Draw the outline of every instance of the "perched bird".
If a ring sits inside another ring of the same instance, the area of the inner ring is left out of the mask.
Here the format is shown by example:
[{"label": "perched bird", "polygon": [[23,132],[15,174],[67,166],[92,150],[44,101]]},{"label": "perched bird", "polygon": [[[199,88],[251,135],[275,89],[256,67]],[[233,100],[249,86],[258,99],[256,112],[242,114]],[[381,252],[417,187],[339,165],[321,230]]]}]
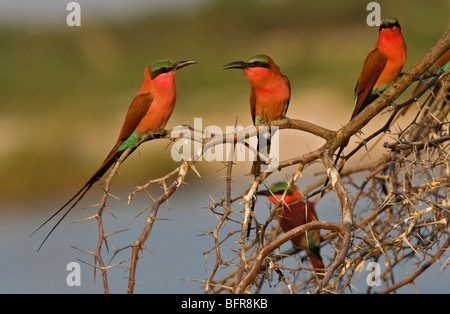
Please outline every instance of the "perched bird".
[{"label": "perched bird", "polygon": [[[283,231],[287,232],[292,229],[307,223],[318,220],[314,205],[309,201],[305,203],[301,194],[296,186],[289,189],[286,193],[283,205],[283,210],[278,220]],[[308,231],[291,239],[294,247],[302,249],[306,251],[313,267],[317,270],[324,270],[324,265],[320,253],[320,229]],[[267,195],[269,200],[275,205],[277,205],[281,199],[284,192],[287,188],[287,182],[278,182],[271,185],[269,190],[259,191],[258,194],[263,195]],[[323,274],[318,274],[319,279],[323,279]]]},{"label": "perched bird", "polygon": [[[432,73],[437,73],[440,71],[444,72],[450,70],[450,48],[432,65],[428,71]],[[405,115],[415,102],[411,102],[411,103],[402,108],[393,120],[392,119],[391,126],[400,118]],[[412,96],[415,97],[418,93],[422,91],[426,84],[425,81],[420,81],[412,93]],[[376,142],[374,142],[371,149],[369,149],[367,153],[371,151],[372,148],[376,147],[378,143],[382,138],[381,136]],[[441,84],[437,84],[435,88],[438,89]]]},{"label": "perched bird", "polygon": [[[256,125],[285,117],[290,102],[291,88],[289,80],[286,76],[282,74],[279,68],[269,56],[263,54],[259,54],[251,57],[244,61],[238,61],[232,62],[223,66],[224,69],[242,69],[247,79],[251,83],[250,104],[250,109],[254,125]],[[261,173],[261,166],[262,162],[259,155],[261,146],[258,142],[257,147],[257,158],[253,163],[250,173],[256,177]],[[270,153],[270,135],[267,139],[266,151],[267,155]],[[251,217],[250,217],[247,236],[249,236],[251,224]],[[251,205],[251,210],[254,211],[255,201]]]},{"label": "perched bird", "polygon": [[[375,45],[366,58],[359,78],[355,90],[355,106],[350,121],[358,115],[366,107],[371,103],[400,76],[403,67],[406,61],[406,46],[402,34],[400,25],[396,18],[392,17],[383,18],[379,27],[379,38]],[[340,146],[335,161],[336,165],[343,150],[347,145],[348,141]],[[328,184],[328,177],[324,186]]]},{"label": "perched bird", "polygon": [[[433,73],[437,73],[440,71],[446,71],[450,70],[450,50],[449,48],[433,65],[429,70]],[[414,96],[418,94],[425,86],[425,82],[421,81],[414,90],[413,93]],[[400,113],[402,115],[406,114],[407,110],[411,107],[412,103],[402,109]]]},{"label": "perched bird", "polygon": [[[269,121],[284,118],[288,109],[291,93],[291,89],[289,80],[286,76],[282,74],[279,68],[269,56],[261,54],[250,57],[244,61],[238,61],[227,64],[222,68],[227,69],[242,69],[247,79],[251,83],[250,103],[250,107],[253,123],[256,125]],[[261,160],[258,156],[256,161],[252,164],[251,174],[255,176],[259,175],[261,171]],[[270,153],[270,139],[268,139],[267,152]]]},{"label": "perched bird", "polygon": [[129,108],[115,145],[99,168],[79,191],[66,203],[40,226],[34,233],[48,222],[65,208],[68,207],[67,211],[63,215],[47,235],[39,248],[39,250],[49,236],[70,211],[84,196],[94,183],[98,181],[120,157],[128,147],[134,152],[142,135],[148,131],[156,131],[164,128],[172,113],[175,105],[176,97],[175,76],[178,70],[186,66],[196,63],[196,61],[182,61],[174,63],[172,60],[166,59],[154,62],[145,69],[143,84],[135,96]]},{"label": "perched bird", "polygon": [[398,78],[406,61],[406,46],[401,31],[400,25],[396,18],[390,17],[386,17],[381,22],[379,29],[379,37],[375,47],[371,50],[366,58],[358,81],[355,90],[355,107],[351,119],[360,113],[365,107],[376,99],[394,80]]}]

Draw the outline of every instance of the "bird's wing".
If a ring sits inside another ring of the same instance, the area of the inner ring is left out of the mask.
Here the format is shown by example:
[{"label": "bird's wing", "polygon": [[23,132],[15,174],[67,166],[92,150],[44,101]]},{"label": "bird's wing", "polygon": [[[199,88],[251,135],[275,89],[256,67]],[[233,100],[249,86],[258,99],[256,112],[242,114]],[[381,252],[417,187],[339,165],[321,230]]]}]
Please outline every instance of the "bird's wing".
[{"label": "bird's wing", "polygon": [[250,109],[252,117],[252,120],[255,125],[256,111],[255,113],[256,107],[256,93],[254,89],[254,88],[251,89],[250,98]]},{"label": "bird's wing", "polygon": [[[282,76],[283,78],[287,84],[289,89],[289,92],[291,92],[291,85],[289,80],[287,76],[283,75]],[[286,115],[289,105],[290,101],[290,98],[289,98],[286,104],[285,110],[284,111],[284,115]]]},{"label": "bird's wing", "polygon": [[376,82],[377,81],[385,66],[387,61],[387,57],[380,52],[378,48],[374,47],[370,52],[367,57],[365,61],[358,81],[355,90],[355,96],[357,100],[355,106],[352,116],[353,119],[363,108],[362,106],[367,97],[371,94]]},{"label": "bird's wing", "polygon": [[115,146],[108,155],[103,163],[99,168],[81,189],[67,202],[33,232],[34,233],[41,228],[71,203],[72,204],[60,219],[59,219],[46,236],[38,249],[39,250],[51,234],[66,216],[84,196],[92,186],[111,166],[116,160],[117,149],[123,141],[127,139],[145,115],[151,105],[153,98],[150,93],[138,94],[133,100],[130,106],[120,133],[119,138]]},{"label": "bird's wing", "polygon": [[126,115],[125,119],[118,138],[116,146],[119,145],[129,137],[136,128],[140,122],[144,117],[148,111],[153,100],[152,94],[150,92],[136,95],[131,104]]}]

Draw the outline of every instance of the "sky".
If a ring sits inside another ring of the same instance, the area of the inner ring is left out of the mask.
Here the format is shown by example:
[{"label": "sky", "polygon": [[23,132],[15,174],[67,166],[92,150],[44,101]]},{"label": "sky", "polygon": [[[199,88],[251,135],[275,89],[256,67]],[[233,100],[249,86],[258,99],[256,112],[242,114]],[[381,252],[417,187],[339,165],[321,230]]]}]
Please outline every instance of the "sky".
[{"label": "sky", "polygon": [[[125,1],[119,0],[98,0],[94,1],[84,0],[75,1],[80,4],[82,16],[88,15],[95,15],[96,18],[110,20],[119,21],[126,18],[153,11],[159,13],[176,9],[192,8],[212,0],[129,0]],[[29,26],[37,23],[40,25],[54,25],[65,19],[68,13],[67,6],[71,1],[49,0],[41,0],[37,1],[31,0],[2,0],[0,3],[0,25],[15,25]]]}]

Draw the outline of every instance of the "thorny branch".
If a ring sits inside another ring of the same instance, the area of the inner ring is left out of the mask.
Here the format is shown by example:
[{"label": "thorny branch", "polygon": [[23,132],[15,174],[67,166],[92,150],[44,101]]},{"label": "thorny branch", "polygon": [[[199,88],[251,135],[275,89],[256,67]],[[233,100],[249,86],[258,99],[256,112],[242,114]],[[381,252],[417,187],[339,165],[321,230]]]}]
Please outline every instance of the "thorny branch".
[{"label": "thorny branch", "polygon": [[[321,282],[316,277],[314,292],[341,292],[347,288],[351,288],[351,279],[356,270],[362,270],[364,261],[371,257],[380,260],[382,254],[388,264],[394,259],[389,255],[410,249],[415,253],[421,249],[410,238],[422,233],[422,229],[436,227],[431,234],[435,241],[430,240],[427,250],[439,245],[438,231],[444,237],[448,235],[448,190],[448,112],[449,84],[445,73],[436,75],[418,95],[399,105],[392,105],[394,101],[415,81],[450,47],[450,33],[447,31],[429,53],[398,80],[356,118],[336,132],[330,131],[319,136],[326,140],[325,144],[318,149],[279,163],[279,169],[298,164],[298,170],[292,178],[287,180],[290,185],[297,181],[298,175],[314,161],[321,159],[341,207],[341,219],[338,232],[326,234],[328,244],[335,248],[335,257],[329,264],[325,276]],[[263,240],[263,244],[254,241],[250,243],[244,242],[249,212],[249,201],[253,198],[259,185],[264,182],[270,174],[264,173],[251,183],[247,191],[235,199],[234,203],[241,201],[244,205],[244,217],[239,227],[241,231],[239,258],[239,262],[234,264],[229,261],[219,261],[225,268],[235,264],[236,269],[216,281],[211,280],[211,275],[206,283],[205,292],[219,292],[223,290],[236,293],[251,292],[251,287],[256,287],[255,292],[260,291],[261,282],[266,278],[266,282],[270,287],[272,281],[285,283],[289,292],[293,292],[295,287],[290,283],[295,281],[296,275],[303,267],[293,270],[279,264],[274,264],[274,258],[285,255],[274,254],[279,245],[272,249],[270,244],[282,238],[288,240],[294,236],[288,233],[276,238],[280,231],[268,234]],[[427,91],[436,87],[440,83],[440,91],[433,91],[431,101],[424,101],[420,107],[425,113],[422,120],[416,117],[409,127],[395,136],[396,142],[386,145],[388,152],[378,160],[340,172],[333,163],[331,157],[337,148],[355,134],[375,116],[389,106],[394,106],[394,110],[383,128],[368,137],[349,154],[344,159],[348,159],[379,134],[389,131],[390,126],[401,109],[413,102],[417,102]],[[443,220],[439,218],[437,223],[430,222],[429,213],[415,217],[412,225],[408,210],[403,223],[393,225],[390,219],[394,209],[397,217],[402,217],[406,207],[419,208],[422,203],[433,204],[431,211],[438,217],[447,217]],[[353,181],[352,175],[366,171],[370,172],[361,185],[356,187],[356,196],[351,200],[344,184],[344,179]],[[355,211],[357,205],[364,202],[372,203],[372,210],[366,217]],[[422,185],[416,188],[424,193],[418,195],[415,189],[411,187],[413,180],[408,178],[407,174],[410,167],[414,167],[414,180],[422,180]],[[255,235],[269,224],[278,211],[275,207],[266,221],[255,226]],[[316,193],[306,194],[324,183],[323,177],[304,191],[306,198],[311,197]],[[268,266],[278,275],[278,280],[268,278]],[[220,202],[209,205],[215,214],[219,213],[218,208],[222,206]],[[401,258],[397,257],[397,265],[402,260],[413,258],[414,254],[408,254]],[[405,231],[398,233],[394,239],[386,240],[394,232],[406,227]],[[288,281],[283,273],[283,268],[295,276]],[[391,265],[382,277],[386,278],[393,273]],[[309,280],[307,280],[295,288],[306,289]],[[398,182],[398,173],[407,172],[402,174],[406,181]],[[217,237],[216,229],[213,238],[216,243],[223,243]],[[405,201],[398,203],[398,197],[402,193]],[[387,195],[379,191],[380,183],[386,191]],[[405,159],[414,157],[409,164],[405,164]],[[390,172],[392,165],[396,165],[395,172]],[[386,229],[376,230],[378,224]],[[397,246],[402,243],[407,244],[406,248]],[[303,128],[302,131],[318,135]],[[419,240],[424,241],[423,235],[419,235]],[[402,188],[401,193],[393,188]],[[355,245],[357,238],[362,242]],[[280,120],[278,125],[283,125],[284,121]],[[426,150],[425,157],[420,155]],[[422,222],[425,216],[428,222]],[[405,279],[410,283],[414,279]],[[217,270],[217,263],[212,274]],[[438,202],[445,203],[436,206]],[[264,260],[270,256],[270,261]],[[431,172],[433,177],[429,178]]]},{"label": "thorny branch", "polygon": [[[216,260],[204,286],[204,293],[218,293],[222,291],[241,293],[259,292],[265,283],[270,287],[283,283],[289,292],[305,291],[338,293],[355,289],[352,283],[353,275],[364,269],[364,262],[371,260],[384,263],[385,271],[379,276],[387,288],[383,292],[391,292],[407,284],[414,285],[414,279],[446,252],[450,241],[448,223],[450,218],[448,189],[450,173],[448,161],[449,149],[449,74],[438,72],[418,95],[399,105],[392,104],[411,84],[418,80],[443,53],[450,48],[450,31],[446,31],[439,41],[418,63],[405,73],[375,101],[350,122],[336,132],[302,120],[286,119],[271,121],[270,125],[309,133],[325,140],[325,144],[316,150],[279,162],[278,170],[294,165],[298,168],[286,181],[291,186],[301,180],[302,172],[314,162],[322,163],[339,202],[341,213],[339,222],[317,221],[300,226],[282,235],[273,220],[277,218],[280,208],[273,208],[264,221],[259,223],[251,210],[259,186],[268,184],[267,180],[272,173],[262,173],[253,180],[247,190],[233,198],[232,193],[233,161],[226,162],[226,196],[208,207],[218,218],[217,227],[210,233],[214,243],[213,248],[205,252],[205,259],[214,251]],[[129,203],[135,194],[145,190],[152,185],[161,185],[164,191],[152,202],[145,226],[137,240],[130,245],[117,249],[106,238],[118,232],[106,233],[102,218],[109,193],[111,182],[126,155],[117,162],[106,182],[103,197],[96,215],[86,219],[97,218],[99,235],[95,252],[80,250],[95,257],[93,267],[101,270],[105,294],[109,292],[107,271],[129,260],[128,294],[134,292],[137,264],[147,242],[160,205],[169,199],[183,183],[190,168],[197,173],[195,163],[208,149],[227,143],[234,145],[258,134],[258,129],[244,131],[201,139],[195,137],[195,131],[189,126],[190,134],[182,135],[200,143],[202,148],[170,173],[136,188],[129,196]],[[377,160],[340,171],[331,158],[337,148],[358,132],[378,114],[390,106],[395,107],[384,127],[367,138],[343,159],[347,160],[377,136],[389,131],[394,142],[385,144],[385,154]],[[324,278],[320,280],[306,267],[289,268],[283,261],[293,254],[298,254],[298,250],[281,251],[280,246],[296,236],[313,229],[329,230],[322,237],[321,247],[334,251],[334,257],[328,261]],[[395,134],[389,130],[400,109],[411,103],[419,101],[422,114],[416,116],[409,126]],[[426,255],[431,257],[417,272],[397,282],[394,277],[394,267],[416,258],[418,266],[425,261]],[[131,258],[105,267],[102,256],[103,243],[114,251],[111,262],[120,252],[131,249]],[[147,133],[139,144],[159,138],[175,141],[181,137],[172,135],[171,129]],[[326,179],[322,177],[304,190],[305,199],[312,198],[315,189],[321,186]],[[232,259],[225,259],[222,251],[229,244],[235,254]],[[251,236],[247,237],[248,222],[251,215],[255,225]],[[220,231],[225,227],[236,226],[220,240]],[[231,270],[221,278],[215,279],[221,267]],[[356,176],[368,172],[361,184],[356,183]],[[313,277],[305,280],[299,279],[305,270]],[[428,99],[422,100],[428,90],[433,90]],[[356,195],[352,198],[349,188],[353,188]],[[320,207],[323,201],[316,200],[316,206]],[[167,182],[176,175],[171,184]],[[371,285],[367,292],[373,291]]]}]

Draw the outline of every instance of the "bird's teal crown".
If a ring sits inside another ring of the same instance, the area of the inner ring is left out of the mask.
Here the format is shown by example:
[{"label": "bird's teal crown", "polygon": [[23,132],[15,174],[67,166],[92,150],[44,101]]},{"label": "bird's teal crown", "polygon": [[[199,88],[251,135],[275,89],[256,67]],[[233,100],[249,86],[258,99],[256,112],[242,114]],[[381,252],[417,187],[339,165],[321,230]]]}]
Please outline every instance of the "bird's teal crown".
[{"label": "bird's teal crown", "polygon": [[253,67],[264,67],[270,69],[270,64],[267,55],[261,54],[257,54],[259,55],[252,56],[245,60],[245,62],[248,66]]},{"label": "bird's teal crown", "polygon": [[168,59],[164,59],[162,60],[156,61],[150,64],[151,73],[151,77],[152,79],[156,78],[159,74],[166,73],[172,71],[175,66],[175,64],[172,60]]},{"label": "bird's teal crown", "polygon": [[[273,194],[282,194],[286,190],[288,185],[287,182],[283,181],[278,182],[274,183],[269,187],[269,189]],[[291,195],[292,195],[294,190],[292,186],[287,192],[286,195],[290,196]]]},{"label": "bird's teal crown", "polygon": [[400,25],[398,21],[395,17],[387,16],[383,18],[380,23],[380,30],[384,28],[390,28],[397,27],[401,29]]}]

